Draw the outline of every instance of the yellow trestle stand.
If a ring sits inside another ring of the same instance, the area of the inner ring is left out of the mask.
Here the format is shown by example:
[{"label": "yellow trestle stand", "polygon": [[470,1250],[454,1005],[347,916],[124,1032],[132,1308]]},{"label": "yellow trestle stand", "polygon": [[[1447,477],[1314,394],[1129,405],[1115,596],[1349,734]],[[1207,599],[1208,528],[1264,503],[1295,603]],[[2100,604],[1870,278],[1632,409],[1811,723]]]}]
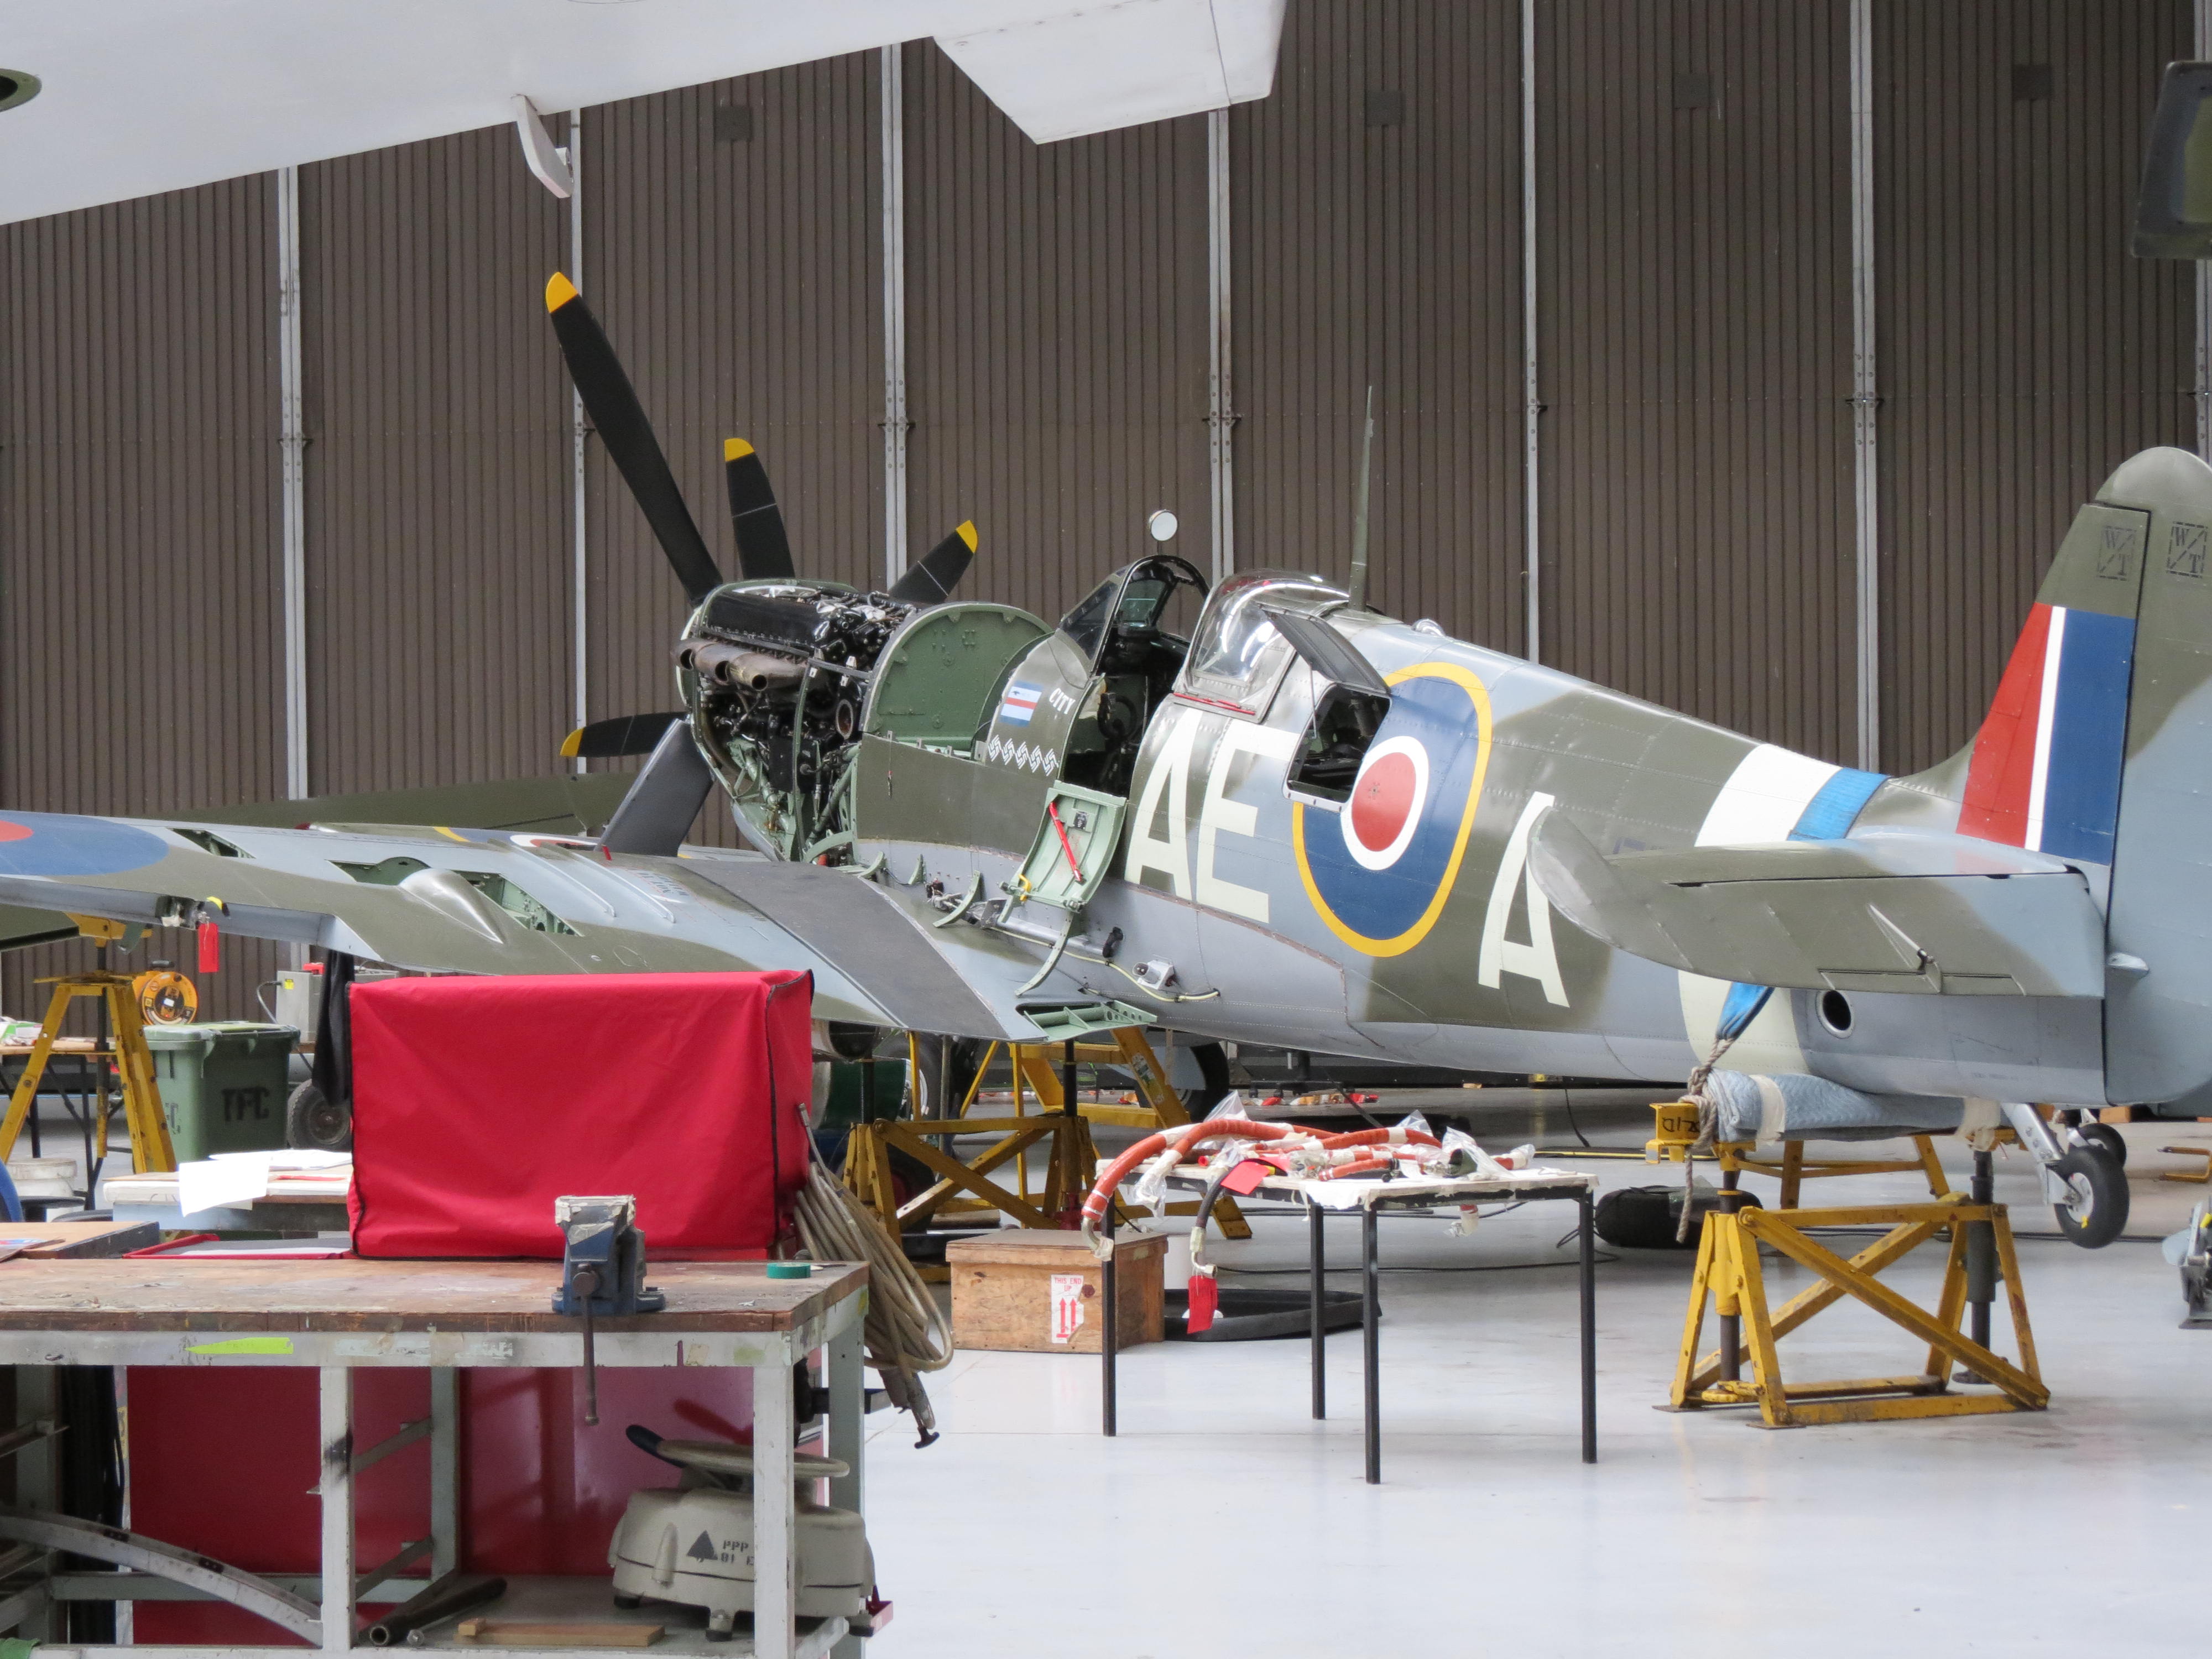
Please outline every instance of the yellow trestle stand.
[{"label": "yellow trestle stand", "polygon": [[[118,1072],[135,1173],[168,1172],[178,1168],[141,1015],[138,988],[132,975],[93,971],[37,980],[55,988],[39,1035],[0,1127],[0,1162],[9,1156],[33,1106],[48,1063],[71,1003],[80,997],[103,1000],[107,1012],[110,1042],[89,1053],[94,1060],[113,1060]],[[75,917],[85,935],[105,944],[121,935],[122,924]],[[94,1158],[102,1160],[108,1152],[108,1125],[105,1111],[96,1114]]]},{"label": "yellow trestle stand", "polygon": [[[1676,1410],[1756,1404],[1769,1427],[2043,1409],[2050,1395],[2041,1380],[2005,1206],[1972,1204],[1955,1194],[1933,1202],[1786,1211],[1744,1210],[1706,1216],[1670,1405]],[[1784,1381],[1777,1341],[1848,1295],[1928,1344],[1925,1370],[1911,1375],[1792,1383]],[[1990,1229],[2020,1360],[2016,1365],[1960,1333],[1967,1298],[1969,1243],[1974,1227]],[[1924,1243],[1948,1232],[1949,1249],[1938,1304],[1932,1313],[1880,1281],[1876,1275]],[[1821,1281],[1771,1310],[1758,1250],[1763,1243],[1808,1269]],[[1871,1226],[1891,1231],[1847,1260],[1808,1235],[1809,1229]],[[1723,1349],[1699,1355],[1707,1304],[1721,1318]],[[1954,1367],[1996,1389],[1993,1394],[1951,1394]]]},{"label": "yellow trestle stand", "polygon": [[[1786,1169],[1753,1161],[1751,1146],[1723,1143],[1713,1148],[1723,1171],[1720,1208],[1705,1215],[1668,1409],[1681,1411],[1756,1405],[1767,1428],[2044,1409],[2050,1400],[2039,1370],[2006,1206],[1942,1190],[1941,1170],[1924,1137],[1917,1137],[1919,1156],[1911,1162],[1875,1161],[1807,1165],[1801,1156],[1785,1158]],[[1924,1369],[1903,1375],[1795,1382],[1785,1381],[1777,1343],[1847,1297],[1927,1344]],[[1796,1176],[1872,1171],[1923,1170],[1937,1195],[1929,1201],[1808,1209],[1794,1207]],[[1877,1278],[1922,1245],[1941,1238],[1949,1245],[1937,1303],[1933,1310],[1917,1304]],[[2018,1359],[2009,1361],[1962,1331],[1971,1302],[1992,1299],[1996,1279],[2003,1284]],[[1819,1282],[1771,1308],[1759,1254],[1763,1245],[1808,1271]],[[1785,1178],[1785,1208],[1744,1207],[1736,1174],[1747,1168]],[[1668,1103],[1661,1113],[1654,1154],[1686,1158],[1695,1124],[1684,1125],[1679,1103]],[[1886,1228],[1881,1237],[1847,1259],[1811,1235],[1817,1230]],[[1702,1353],[1707,1311],[1717,1316],[1719,1346]],[[1994,1393],[1952,1393],[1954,1380],[1992,1385]]]}]

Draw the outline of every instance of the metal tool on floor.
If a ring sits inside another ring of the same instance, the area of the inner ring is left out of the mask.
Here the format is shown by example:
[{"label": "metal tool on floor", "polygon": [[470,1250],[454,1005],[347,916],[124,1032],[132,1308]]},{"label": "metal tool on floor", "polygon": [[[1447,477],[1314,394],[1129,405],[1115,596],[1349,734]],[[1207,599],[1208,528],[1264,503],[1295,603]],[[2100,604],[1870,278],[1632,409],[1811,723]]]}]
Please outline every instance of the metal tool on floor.
[{"label": "metal tool on floor", "polygon": [[2160,1152],[2166,1154],[2199,1158],[2204,1160],[2204,1167],[2196,1170],[2168,1170],[2160,1172],[2158,1179],[2166,1182],[2200,1184],[2212,1183],[2212,1147],[2179,1145],[2161,1147]]},{"label": "metal tool on floor", "polygon": [[457,1569],[437,1577],[407,1600],[365,1628],[362,1635],[369,1646],[386,1647],[403,1643],[413,1646],[425,1645],[424,1632],[433,1626],[490,1605],[507,1595],[507,1585],[506,1578],[471,1574]]},{"label": "metal tool on floor", "polygon": [[[677,1487],[635,1492],[608,1547],[615,1606],[632,1609],[647,1599],[705,1610],[708,1640],[730,1640],[738,1613],[750,1614],[755,1606],[753,1459],[750,1449],[726,1442],[665,1439],[651,1430],[634,1424],[626,1432],[635,1445],[684,1472]],[[814,1484],[846,1476],[848,1466],[836,1459],[801,1455],[794,1457],[796,1611],[801,1618],[847,1618],[857,1634],[871,1635],[884,1624],[889,1604],[877,1601],[872,1559],[860,1513],[813,1502]]]},{"label": "metal tool on floor", "polygon": [[593,1320],[657,1311],[665,1307],[665,1294],[645,1285],[646,1255],[644,1235],[636,1228],[634,1195],[587,1197],[563,1196],[556,1200],[555,1219],[565,1237],[562,1285],[553,1297],[553,1312],[582,1319],[586,1425],[598,1425]]},{"label": "metal tool on floor", "polygon": [[[119,1077],[135,1173],[167,1172],[178,1168],[140,1012],[139,989],[132,975],[101,970],[41,979],[34,982],[55,987],[47,1012],[0,1127],[0,1162],[8,1158],[35,1104],[45,1073],[72,1002],[78,998],[97,999],[103,1014],[103,1030],[90,1058],[114,1061]],[[89,1183],[109,1149],[105,1084],[100,1090]],[[124,933],[124,924],[94,918],[73,917],[82,933],[105,947]]]}]

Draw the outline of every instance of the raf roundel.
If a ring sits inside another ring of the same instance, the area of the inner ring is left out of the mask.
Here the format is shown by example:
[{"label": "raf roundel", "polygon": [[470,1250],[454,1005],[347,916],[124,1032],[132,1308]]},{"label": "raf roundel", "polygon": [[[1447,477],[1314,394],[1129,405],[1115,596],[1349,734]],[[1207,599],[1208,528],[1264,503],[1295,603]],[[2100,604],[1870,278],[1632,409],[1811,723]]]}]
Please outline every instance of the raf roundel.
[{"label": "raf roundel", "polygon": [[115,874],[141,868],[160,861],[170,850],[159,836],[134,826],[104,818],[28,812],[0,814],[0,876],[59,878]]},{"label": "raf roundel", "polygon": [[1363,763],[1345,807],[1339,815],[1346,850],[1361,868],[1376,872],[1392,867],[1405,853],[1420,823],[1429,790],[1431,770],[1427,750],[1417,738],[1395,738],[1371,749]]},{"label": "raf roundel", "polygon": [[1328,816],[1301,803],[1292,809],[1292,841],[1302,884],[1320,919],[1339,939],[1366,956],[1393,957],[1418,946],[1436,925],[1457,877],[1478,805],[1492,742],[1492,715],[1487,692],[1479,678],[1459,665],[1431,661],[1409,665],[1386,675],[1392,693],[1389,709],[1341,807]]}]

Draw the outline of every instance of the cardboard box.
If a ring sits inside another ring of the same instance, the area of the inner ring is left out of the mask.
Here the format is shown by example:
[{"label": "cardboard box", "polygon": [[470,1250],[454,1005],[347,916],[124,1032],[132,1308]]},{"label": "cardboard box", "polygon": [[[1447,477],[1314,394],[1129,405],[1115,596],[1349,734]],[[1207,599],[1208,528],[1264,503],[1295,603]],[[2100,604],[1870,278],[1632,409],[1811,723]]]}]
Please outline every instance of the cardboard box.
[{"label": "cardboard box", "polygon": [[[1099,1353],[1103,1265],[1076,1231],[1001,1229],[949,1244],[945,1254],[951,1285],[953,1334],[957,1348],[990,1351]],[[1118,1348],[1164,1340],[1163,1268],[1167,1241],[1164,1237],[1123,1233],[1116,1237]]]}]

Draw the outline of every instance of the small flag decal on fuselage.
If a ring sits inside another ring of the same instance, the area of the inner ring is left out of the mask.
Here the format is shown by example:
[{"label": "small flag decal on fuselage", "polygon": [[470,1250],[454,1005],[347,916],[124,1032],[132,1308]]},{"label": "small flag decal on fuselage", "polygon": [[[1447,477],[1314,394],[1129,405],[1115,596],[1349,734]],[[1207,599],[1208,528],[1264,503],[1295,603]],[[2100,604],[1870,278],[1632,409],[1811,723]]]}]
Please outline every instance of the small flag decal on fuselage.
[{"label": "small flag decal on fuselage", "polygon": [[1960,833],[2062,856],[2108,864],[2112,860],[2136,632],[2134,618],[2037,603],[2016,643],[1972,756],[1959,827]]},{"label": "small flag decal on fuselage", "polygon": [[1008,687],[1000,708],[999,718],[1003,722],[1021,725],[1028,724],[1035,713],[1042,695],[1042,688],[1016,684]]}]

